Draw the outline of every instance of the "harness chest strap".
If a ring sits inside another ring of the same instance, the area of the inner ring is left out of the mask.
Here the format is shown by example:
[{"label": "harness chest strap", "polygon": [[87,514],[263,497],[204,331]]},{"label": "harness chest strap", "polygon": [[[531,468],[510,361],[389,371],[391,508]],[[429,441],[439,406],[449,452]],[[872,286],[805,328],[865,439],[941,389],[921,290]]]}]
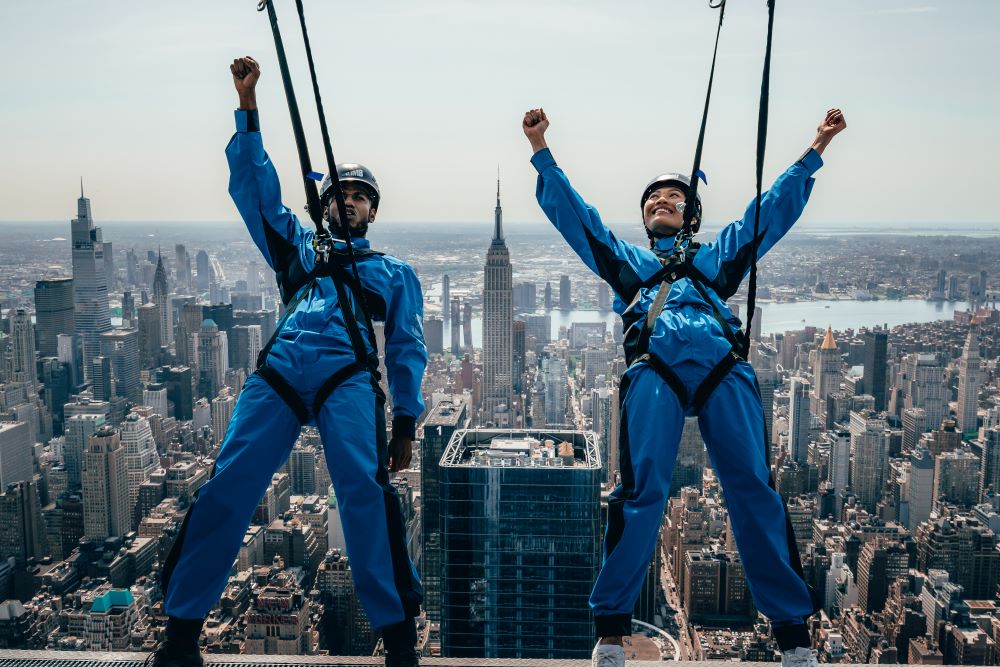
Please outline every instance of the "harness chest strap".
[{"label": "harness chest strap", "polygon": [[740,353],[743,346],[735,335],[700,281],[688,272],[686,263],[679,266],[671,266],[661,258],[664,268],[653,277],[655,278],[668,271],[668,279],[663,280],[644,319],[637,344],[637,348],[641,353],[632,364],[647,363],[674,392],[682,406],[689,407],[689,397],[684,382],[665,361],[649,350],[649,342],[656,321],[662,312],[672,284],[680,277],[687,277],[695,287],[704,300],[711,305],[714,316],[731,347],[729,351],[711,370],[697,388],[690,403],[695,412],[699,411],[715,389],[737,362],[746,360]]},{"label": "harness chest strap", "polygon": [[[665,279],[660,285],[659,289],[650,308],[647,312],[642,325],[637,343],[637,349],[644,354],[648,352],[650,339],[656,320],[663,309],[668,294],[673,283]],[[641,298],[638,293],[636,299]]]},{"label": "harness chest strap", "polygon": [[[358,372],[366,371],[370,374],[372,387],[380,393],[377,354],[369,355],[364,343],[356,315],[343,283],[348,282],[353,292],[360,287],[338,264],[329,260],[335,258],[331,257],[313,270],[308,279],[286,306],[286,312],[275,328],[274,332],[258,356],[256,372],[294,412],[301,423],[305,424],[313,414],[317,416],[322,406],[336,388]],[[319,277],[330,277],[333,281],[355,355],[355,361],[342,368],[325,380],[316,394],[311,411],[296,389],[281,376],[279,372],[266,363],[268,354],[291,315],[314,287]],[[366,311],[366,317],[373,347],[375,347],[374,330]],[[364,255],[379,255],[383,254],[368,250]]]}]

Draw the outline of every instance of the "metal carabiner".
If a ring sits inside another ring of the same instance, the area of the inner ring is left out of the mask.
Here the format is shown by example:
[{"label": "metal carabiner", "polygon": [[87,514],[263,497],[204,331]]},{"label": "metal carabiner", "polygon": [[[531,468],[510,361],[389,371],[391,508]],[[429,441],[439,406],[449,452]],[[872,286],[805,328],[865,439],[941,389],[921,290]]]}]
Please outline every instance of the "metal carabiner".
[{"label": "metal carabiner", "polygon": [[676,258],[680,263],[684,263],[686,260],[686,249],[684,245],[685,241],[689,242],[693,236],[689,229],[682,229],[674,236],[674,254],[671,259]]},{"label": "metal carabiner", "polygon": [[320,263],[326,264],[328,261],[333,248],[333,242],[330,236],[326,234],[321,234],[313,237],[312,244],[314,251],[319,258]]}]

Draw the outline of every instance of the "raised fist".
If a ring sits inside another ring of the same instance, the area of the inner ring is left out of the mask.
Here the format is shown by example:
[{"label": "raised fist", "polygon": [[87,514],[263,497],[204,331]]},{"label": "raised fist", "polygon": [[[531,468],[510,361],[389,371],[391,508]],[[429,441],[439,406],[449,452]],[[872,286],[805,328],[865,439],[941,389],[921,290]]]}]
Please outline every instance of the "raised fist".
[{"label": "raised fist", "polygon": [[530,110],[525,113],[522,124],[522,128],[531,145],[534,152],[536,152],[547,147],[544,136],[545,131],[549,128],[549,121],[543,109],[539,108]]},{"label": "raised fist", "polygon": [[246,95],[255,93],[255,87],[260,76],[260,66],[253,58],[246,56],[234,60],[231,66],[231,70],[233,77],[234,85],[241,99]]},{"label": "raised fist", "polygon": [[835,108],[828,111],[824,119],[817,128],[817,134],[829,139],[836,135],[847,127],[845,119],[841,110]]}]

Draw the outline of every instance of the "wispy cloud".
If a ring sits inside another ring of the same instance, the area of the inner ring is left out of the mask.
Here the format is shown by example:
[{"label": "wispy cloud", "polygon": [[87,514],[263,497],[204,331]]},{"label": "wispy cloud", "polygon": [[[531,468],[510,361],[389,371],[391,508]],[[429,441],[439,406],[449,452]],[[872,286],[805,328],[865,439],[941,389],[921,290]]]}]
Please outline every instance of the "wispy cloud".
[{"label": "wispy cloud", "polygon": [[911,14],[916,14],[934,12],[938,11],[936,6],[918,6],[916,7],[908,7],[892,9],[883,9],[865,12],[864,15],[888,15]]}]

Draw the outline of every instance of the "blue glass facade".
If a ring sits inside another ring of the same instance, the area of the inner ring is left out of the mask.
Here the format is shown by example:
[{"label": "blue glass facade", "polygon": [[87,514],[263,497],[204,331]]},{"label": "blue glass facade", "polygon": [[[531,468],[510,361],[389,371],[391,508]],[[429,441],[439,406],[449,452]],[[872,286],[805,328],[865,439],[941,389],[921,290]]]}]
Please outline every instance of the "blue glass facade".
[{"label": "blue glass facade", "polygon": [[600,485],[601,465],[594,434],[574,431],[528,432],[468,430],[456,432],[441,459],[442,593],[441,645],[444,655],[454,657],[521,658],[586,658],[594,643],[588,597],[600,563]]}]

